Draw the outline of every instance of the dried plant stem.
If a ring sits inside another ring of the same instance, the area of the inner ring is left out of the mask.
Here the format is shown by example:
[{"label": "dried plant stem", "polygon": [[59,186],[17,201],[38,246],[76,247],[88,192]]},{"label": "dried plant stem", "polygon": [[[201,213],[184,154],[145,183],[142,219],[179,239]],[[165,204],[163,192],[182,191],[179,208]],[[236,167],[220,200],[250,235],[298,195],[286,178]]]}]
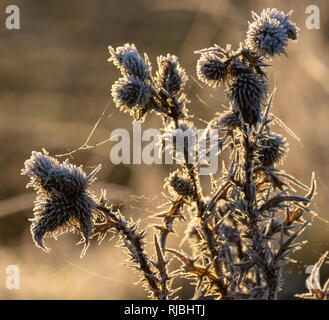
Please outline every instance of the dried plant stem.
[{"label": "dried plant stem", "polygon": [[[198,209],[198,213],[202,211],[204,206],[202,193],[201,192],[199,177],[198,173],[196,171],[198,170],[193,164],[189,163],[188,150],[187,151],[185,147],[184,150],[184,164],[186,168],[187,169],[194,188],[194,195],[193,197],[197,204]],[[178,120],[179,119],[175,118],[175,126],[176,130],[179,129]]]},{"label": "dried plant stem", "polygon": [[[221,269],[220,262],[218,258],[218,250],[216,249],[214,236],[209,228],[207,218],[205,214],[208,209],[205,204],[203,198],[201,191],[199,178],[199,174],[196,172],[197,168],[188,162],[188,150],[184,149],[184,164],[189,174],[190,178],[193,183],[194,191],[194,195],[193,197],[196,202],[198,211],[198,215],[202,222],[202,227],[201,229],[211,255],[211,259],[217,276],[216,282],[216,286],[218,289],[222,299],[226,296],[227,292],[224,282],[221,278],[222,274]],[[178,130],[178,122],[179,121],[175,120],[175,126]]]},{"label": "dried plant stem", "polygon": [[[259,229],[257,224],[259,219],[256,204],[256,189],[253,174],[253,161],[254,157],[253,150],[246,124],[243,127],[243,144],[245,156],[244,161],[245,180],[244,189],[245,199],[247,204],[246,206],[248,217],[248,226],[252,241],[252,249],[257,257],[256,264],[262,272],[264,278],[267,284],[267,299],[272,300],[276,299],[276,294],[279,283],[277,274],[273,267],[268,265],[264,254],[263,239],[261,238]],[[259,273],[259,269],[255,272]]]},{"label": "dried plant stem", "polygon": [[161,294],[161,290],[158,285],[156,276],[152,271],[147,256],[144,252],[143,243],[144,234],[137,233],[134,229],[127,227],[127,223],[123,221],[118,217],[108,208],[102,205],[99,205],[98,208],[109,220],[109,226],[113,227],[126,238],[124,239],[130,243],[125,245],[131,253],[132,258],[139,268],[143,273],[144,277],[148,284],[156,300],[161,300],[165,299],[165,296]]},{"label": "dried plant stem", "polygon": [[222,276],[221,267],[218,255],[218,251],[216,248],[215,244],[215,240],[212,232],[209,227],[206,219],[205,218],[202,222],[202,230],[206,240],[207,246],[210,251],[210,253],[212,261],[217,277],[216,281],[216,285],[218,289],[221,296],[220,299],[224,300],[226,295],[227,295],[227,289],[222,278],[220,277]]}]

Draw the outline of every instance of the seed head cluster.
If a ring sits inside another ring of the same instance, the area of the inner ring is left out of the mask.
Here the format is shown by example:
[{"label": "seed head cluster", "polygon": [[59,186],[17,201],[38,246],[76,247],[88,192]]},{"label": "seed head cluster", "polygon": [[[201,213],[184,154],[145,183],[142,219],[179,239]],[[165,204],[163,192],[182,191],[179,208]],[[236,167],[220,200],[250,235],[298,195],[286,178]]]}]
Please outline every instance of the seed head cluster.
[{"label": "seed head cluster", "polygon": [[176,119],[180,118],[185,111],[183,107],[185,99],[183,92],[188,77],[185,71],[180,65],[176,56],[168,54],[157,58],[158,69],[154,77],[152,74],[152,68],[146,53],[143,59],[138,52],[134,44],[126,44],[115,49],[109,45],[110,58],[107,60],[112,63],[121,71],[122,77],[113,84],[111,91],[115,104],[121,111],[126,112],[138,120],[144,120],[147,113],[154,111],[158,112],[164,120],[173,118]]},{"label": "seed head cluster", "polygon": [[[286,14],[276,9],[265,9],[259,16],[252,11],[253,21],[249,25],[245,41],[240,44],[240,48],[236,51],[232,51],[230,44],[224,49],[217,45],[211,48],[195,51],[201,55],[197,63],[196,71],[199,79],[205,83],[212,87],[216,87],[223,82],[225,83],[225,92],[228,99],[231,104],[232,112],[239,115],[241,122],[252,127],[256,128],[262,117],[262,106],[268,95],[268,87],[266,73],[263,68],[269,66],[265,62],[270,59],[276,54],[286,53],[285,48],[288,44],[288,39],[297,40],[298,29],[294,23],[289,20],[292,12]],[[226,114],[222,121],[229,120]]]},{"label": "seed head cluster", "polygon": [[[172,288],[173,279],[190,280],[195,289],[192,300],[211,296],[217,299],[233,300],[242,299],[276,299],[283,283],[283,269],[291,260],[290,256],[301,246],[296,240],[310,222],[314,214],[309,208],[316,193],[316,181],[313,173],[310,188],[276,166],[281,163],[288,150],[285,138],[271,131],[273,123],[280,124],[287,132],[292,133],[271,111],[275,89],[270,95],[265,68],[269,66],[266,62],[276,55],[286,54],[285,49],[290,39],[297,40],[298,32],[296,25],[290,21],[291,12],[286,14],[276,9],[266,9],[259,15],[253,13],[253,22],[249,24],[246,38],[235,52],[230,44],[223,48],[217,45],[197,51],[200,55],[196,68],[199,79],[211,87],[223,85],[229,104],[228,108],[208,122],[205,130],[200,132],[196,128],[186,106],[188,102],[185,91],[187,74],[173,54],[162,55],[157,58],[157,69],[154,75],[147,55],[141,56],[133,44],[126,44],[115,49],[109,46],[110,60],[121,71],[122,77],[112,86],[112,95],[116,106],[136,119],[143,119],[150,112],[154,112],[162,118],[161,152],[165,151],[166,164],[176,159],[177,168],[164,180],[166,202],[155,207],[162,210],[150,218],[162,221],[151,226],[154,230],[153,254],[150,258],[145,249],[146,231],[136,222],[127,220],[107,199],[105,189],[98,200],[88,188],[95,181],[100,165],[88,175],[81,169],[68,161],[60,162],[45,152],[33,152],[21,173],[31,178],[27,186],[33,188],[37,192],[31,229],[35,244],[49,252],[42,241],[45,236],[57,236],[65,232],[80,232],[84,241],[83,257],[91,238],[98,236],[98,244],[110,233],[118,238],[119,246],[125,250],[129,257],[127,263],[139,272],[140,280],[151,298],[159,300],[175,299],[178,288]],[[167,246],[167,240],[174,233],[180,236],[182,228],[176,228],[177,222],[184,223],[184,236],[178,250]],[[329,280],[323,287],[302,295],[324,300],[328,298]],[[221,170],[215,175],[209,174],[209,179],[201,179],[201,168],[221,164]],[[317,283],[318,271],[327,256],[328,252],[317,262],[308,282]],[[297,187],[307,192],[305,196],[297,195]],[[213,136],[209,137],[214,126],[221,129]],[[185,240],[189,240],[187,250],[181,250]],[[197,151],[206,151],[204,156],[196,157]],[[178,259],[181,265],[171,264],[172,259]],[[220,158],[213,162],[212,151]],[[208,181],[208,188],[202,187]]]},{"label": "seed head cluster", "polygon": [[46,150],[42,152],[33,151],[31,157],[25,161],[25,168],[21,170],[22,175],[26,175],[30,178],[30,182],[26,187],[33,187],[37,194],[34,209],[34,219],[32,219],[31,232],[36,245],[47,251],[50,251],[43,243],[44,236],[51,236],[56,238],[60,234],[73,231],[79,232],[84,239],[84,248],[81,255],[83,256],[88,246],[90,237],[94,224],[96,213],[96,204],[94,195],[86,189],[96,180],[95,176],[102,166],[99,166],[88,175],[79,167],[72,164],[67,160],[60,164],[57,159],[50,156]]}]

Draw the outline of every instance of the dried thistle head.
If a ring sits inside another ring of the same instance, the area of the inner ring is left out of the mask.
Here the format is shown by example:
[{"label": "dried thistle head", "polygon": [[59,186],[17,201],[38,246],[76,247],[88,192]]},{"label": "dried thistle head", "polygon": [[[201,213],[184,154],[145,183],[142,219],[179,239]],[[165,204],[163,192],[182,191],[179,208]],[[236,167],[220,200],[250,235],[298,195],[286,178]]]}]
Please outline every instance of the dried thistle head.
[{"label": "dried thistle head", "polygon": [[160,88],[164,88],[169,94],[174,95],[180,92],[185,86],[188,79],[186,72],[180,65],[177,57],[173,55],[167,54],[166,56],[162,56],[162,55],[157,58],[158,68],[155,79],[156,83]]},{"label": "dried thistle head", "polygon": [[114,83],[112,87],[112,93],[113,99],[116,105],[121,111],[126,112],[133,116],[136,120],[142,119],[147,112],[152,109],[149,105],[152,95],[152,87],[147,83],[143,81],[137,77],[128,77],[130,78],[123,77]]},{"label": "dried thistle head", "polygon": [[247,124],[255,126],[260,119],[261,111],[261,106],[267,96],[268,88],[266,80],[261,76],[253,72],[241,72],[237,77],[231,77],[227,84],[225,92],[230,102],[232,103],[234,111],[239,113],[243,122]]},{"label": "dried thistle head", "polygon": [[198,78],[203,82],[212,87],[217,87],[225,79],[226,75],[226,69],[225,65],[220,57],[215,54],[210,52],[202,53],[197,63],[196,69]]},{"label": "dried thistle head", "polygon": [[59,235],[66,232],[77,231],[82,234],[84,241],[84,248],[81,255],[83,256],[89,244],[89,237],[93,228],[96,215],[96,204],[94,195],[86,189],[96,180],[95,176],[101,167],[100,165],[88,175],[79,167],[72,164],[67,160],[60,164],[55,158],[49,156],[49,154],[44,149],[42,153],[33,151],[31,158],[25,161],[25,167],[20,174],[30,176],[30,182],[26,187],[33,187],[37,193],[37,198],[35,202],[33,223],[31,225],[31,232],[34,240],[37,246],[47,251],[51,251],[43,244],[43,236],[51,236],[55,238]]},{"label": "dried thistle head", "polygon": [[110,55],[109,62],[113,62],[114,65],[120,69],[123,75],[128,77],[132,76],[137,77],[143,81],[144,80],[150,77],[151,71],[151,65],[148,58],[146,54],[144,55],[144,59],[140,56],[134,44],[127,43],[123,46],[118,47],[115,49],[111,46],[108,47]]},{"label": "dried thistle head", "polygon": [[297,40],[299,28],[297,27],[295,23],[294,23],[289,20],[291,15],[293,11],[292,10],[287,14],[286,14],[282,11],[280,11],[275,8],[269,8],[262,10],[264,11],[264,15],[268,15],[270,18],[278,20],[280,24],[284,26],[287,32],[288,36],[288,38],[293,40]]},{"label": "dried thistle head", "polygon": [[174,145],[176,147],[176,151],[182,152],[186,152],[192,155],[195,150],[195,145],[196,137],[197,133],[193,123],[187,120],[179,120],[177,125],[172,121],[165,127],[162,135],[162,139],[165,144],[165,151],[172,153]]},{"label": "dried thistle head", "polygon": [[53,185],[49,183],[49,173],[57,168],[59,164],[58,160],[52,157],[49,157],[49,154],[43,148],[43,153],[39,152],[33,151],[30,159],[26,160],[24,164],[25,168],[21,172],[22,175],[27,175],[30,179],[30,183],[27,184],[26,188],[33,187],[38,194],[41,191],[45,190],[50,193],[53,189]]},{"label": "dried thistle head", "polygon": [[173,172],[172,172],[168,178],[166,178],[166,181],[164,186],[168,189],[169,193],[175,196],[179,195],[186,196],[191,196],[193,193],[193,187],[191,182],[188,176],[184,174],[181,171],[177,170]]},{"label": "dried thistle head", "polygon": [[288,44],[288,39],[297,39],[297,32],[296,25],[288,20],[291,14],[291,13],[286,15],[276,9],[267,9],[262,11],[261,15],[259,17],[254,11],[252,14],[254,21],[248,25],[246,44],[254,51],[263,56],[271,58],[276,54],[280,54],[282,53],[286,55],[285,48]]},{"label": "dried thistle head", "polygon": [[241,121],[238,112],[234,112],[233,110],[229,110],[222,113],[220,115],[218,119],[218,126],[228,131],[232,131],[235,129],[240,127],[241,125]]},{"label": "dried thistle head", "polygon": [[115,49],[110,46],[108,47],[111,57],[107,60],[114,63],[114,65],[119,68],[123,76],[123,77],[114,83],[111,90],[114,101],[117,107],[124,112],[127,112],[138,120],[143,120],[144,115],[153,108],[149,102],[154,94],[154,90],[151,81],[151,65],[146,54],[144,54],[144,60],[139,54],[134,44],[125,44],[124,46],[118,47]]},{"label": "dried thistle head", "polygon": [[271,133],[262,137],[259,141],[260,144],[259,149],[259,160],[263,166],[270,167],[277,163],[281,162],[285,156],[288,150],[288,145],[285,138],[275,133]]}]

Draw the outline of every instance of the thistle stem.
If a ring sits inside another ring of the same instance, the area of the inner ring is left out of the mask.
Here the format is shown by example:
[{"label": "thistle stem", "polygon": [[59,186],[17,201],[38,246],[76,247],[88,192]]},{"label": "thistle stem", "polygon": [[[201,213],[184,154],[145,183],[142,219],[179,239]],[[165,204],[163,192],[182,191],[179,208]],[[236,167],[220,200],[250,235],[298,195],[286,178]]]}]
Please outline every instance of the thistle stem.
[{"label": "thistle stem", "polygon": [[261,263],[257,263],[258,267],[262,272],[263,277],[267,284],[268,291],[267,298],[268,300],[272,300],[276,299],[276,293],[278,285],[276,278],[277,277],[273,277],[273,272],[275,272],[268,264],[265,257],[264,253],[264,249],[262,244],[264,240],[261,238],[257,223],[258,223],[258,217],[256,203],[256,190],[253,175],[253,164],[254,154],[252,144],[250,138],[248,134],[248,130],[246,125],[244,125],[243,130],[243,144],[245,156],[244,161],[245,180],[244,189],[245,199],[247,203],[248,225],[251,236],[252,242],[252,248]]}]

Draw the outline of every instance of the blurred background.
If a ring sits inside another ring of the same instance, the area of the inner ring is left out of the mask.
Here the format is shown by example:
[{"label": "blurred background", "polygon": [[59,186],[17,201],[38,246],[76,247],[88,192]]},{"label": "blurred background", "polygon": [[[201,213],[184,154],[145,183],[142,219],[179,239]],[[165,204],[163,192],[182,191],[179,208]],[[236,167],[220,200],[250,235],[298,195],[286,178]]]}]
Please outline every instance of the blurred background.
[{"label": "blurred background", "polygon": [[[0,6],[0,166],[0,299],[145,299],[146,295],[141,287],[133,284],[139,279],[133,270],[122,264],[126,257],[115,241],[104,241],[100,247],[93,243],[84,258],[80,259],[81,246],[76,246],[78,235],[63,235],[57,240],[45,239],[47,246],[53,248],[49,255],[34,246],[29,229],[34,197],[33,193],[25,188],[28,178],[19,174],[32,150],[47,149],[52,155],[65,153],[83,145],[110,98],[110,87],[119,76],[118,70],[108,62],[108,45],[119,46],[127,42],[135,43],[140,52],[147,52],[155,70],[157,55],[169,53],[177,55],[189,76],[187,91],[191,103],[189,107],[196,119],[210,120],[215,112],[223,110],[221,104],[226,103],[222,89],[200,88],[196,81],[195,67],[198,56],[192,52],[216,44],[223,46],[230,42],[235,49],[243,39],[253,10],[259,13],[263,8],[274,7],[287,12],[293,9],[292,21],[296,22],[300,30],[298,43],[291,42],[287,50],[289,58],[282,56],[273,60],[269,73],[269,86],[278,88],[273,111],[301,138],[301,143],[288,136],[290,150],[284,169],[307,185],[314,170],[319,183],[315,210],[323,218],[329,220],[328,206],[329,156],[328,60],[329,38],[328,1],[254,0],[243,1],[225,0],[116,0],[82,1],[2,0]],[[83,164],[87,172],[100,162],[103,167],[93,188],[97,194],[105,186],[112,201],[121,205],[124,214],[135,219],[140,218],[142,229],[157,221],[147,218],[162,198],[163,182],[171,167],[166,165],[113,165],[109,158],[111,143],[105,143],[95,148],[76,152],[72,161],[76,164]],[[305,292],[306,266],[316,262],[323,252],[329,248],[329,225],[316,218],[301,238],[309,242],[293,255],[297,262],[288,266],[284,272],[285,284],[280,298],[292,299],[294,294]],[[109,138],[111,131],[119,127],[132,131],[130,115],[120,113],[110,100],[109,108],[90,141],[93,145]],[[7,30],[5,26],[5,9],[10,3],[20,7],[21,30]],[[321,17],[319,30],[308,30],[305,25],[307,5],[319,5]],[[5,285],[6,275],[5,270],[8,265],[17,265],[20,269],[20,290],[8,290]],[[161,124],[156,115],[151,114],[143,125],[143,129],[150,127],[158,128]],[[186,286],[181,293],[184,298],[191,298],[192,293],[187,284],[177,283]],[[325,265],[321,274],[322,281],[329,276],[329,266]],[[171,235],[169,244],[177,248],[177,238]],[[184,225],[179,225],[177,231],[184,229]],[[205,126],[202,122],[196,123],[201,128]],[[153,231],[148,229],[151,240]],[[286,134],[278,127],[277,132]]]}]

